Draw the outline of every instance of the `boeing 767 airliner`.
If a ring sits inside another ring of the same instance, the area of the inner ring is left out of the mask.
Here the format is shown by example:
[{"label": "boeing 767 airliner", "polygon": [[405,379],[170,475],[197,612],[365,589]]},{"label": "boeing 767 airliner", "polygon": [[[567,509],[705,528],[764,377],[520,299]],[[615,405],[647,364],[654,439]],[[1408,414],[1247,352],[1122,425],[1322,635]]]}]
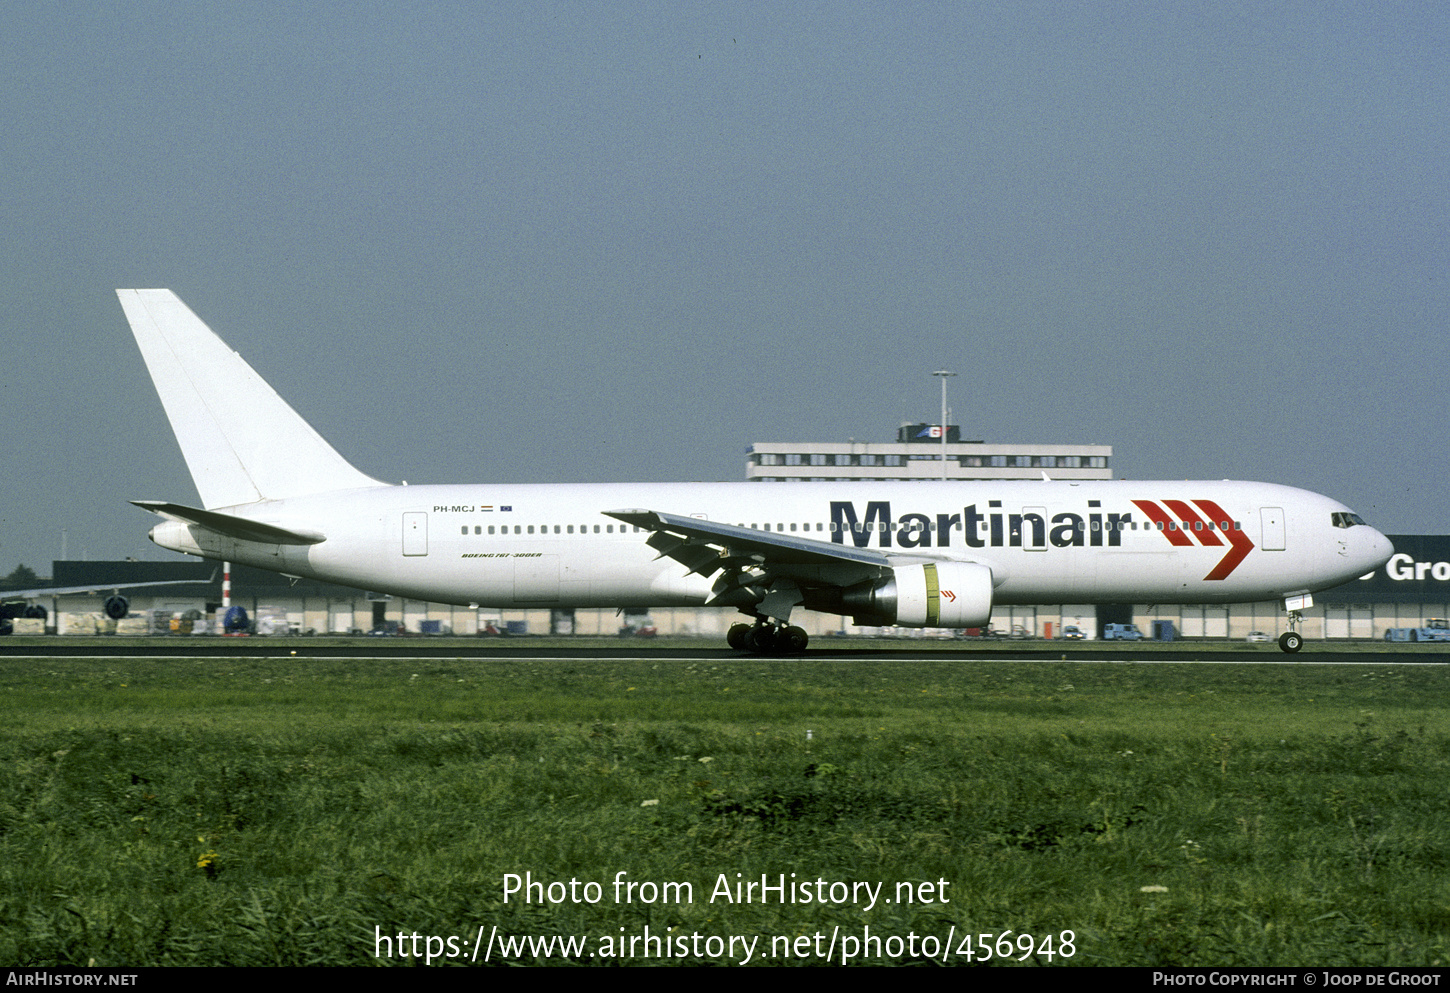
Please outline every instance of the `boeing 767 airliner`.
[{"label": "boeing 767 airliner", "polygon": [[1347,507],[1319,494],[1275,484],[1232,481],[1054,481],[603,484],[513,485],[493,482],[413,486],[382,483],[355,469],[168,289],[121,289],[117,293],[199,492],[200,507],[159,500],[133,501],[166,519],[151,530],[152,541],[169,550],[433,602],[502,608],[718,606],[737,609],[751,620],[731,627],[729,644],[758,653],[802,651],[807,633],[789,620],[796,607],[850,616],[859,624],[960,628],[986,625],[996,604],[1075,603],[1206,603],[1285,600],[1290,630],[1279,639],[1285,652],[1303,646],[1295,623],[1308,595],[1361,576],[1385,563],[1394,551],[1388,539]]}]

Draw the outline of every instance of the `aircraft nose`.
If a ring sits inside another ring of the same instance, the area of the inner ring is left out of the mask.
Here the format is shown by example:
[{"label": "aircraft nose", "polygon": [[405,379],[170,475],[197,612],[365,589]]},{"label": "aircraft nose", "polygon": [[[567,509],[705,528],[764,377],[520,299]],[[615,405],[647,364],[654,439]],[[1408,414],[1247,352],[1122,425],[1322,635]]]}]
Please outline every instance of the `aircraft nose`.
[{"label": "aircraft nose", "polygon": [[1367,540],[1363,542],[1361,551],[1364,573],[1375,571],[1385,564],[1394,553],[1394,547],[1392,543],[1384,534],[1370,527],[1366,536]]}]

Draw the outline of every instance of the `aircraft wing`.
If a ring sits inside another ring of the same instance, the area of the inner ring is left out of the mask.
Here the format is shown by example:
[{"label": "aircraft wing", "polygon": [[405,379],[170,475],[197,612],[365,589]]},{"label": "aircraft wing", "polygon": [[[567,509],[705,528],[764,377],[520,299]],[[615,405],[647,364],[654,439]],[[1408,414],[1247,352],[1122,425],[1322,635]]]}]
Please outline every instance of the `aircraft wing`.
[{"label": "aircraft wing", "polygon": [[765,567],[787,565],[836,565],[845,564],[888,567],[888,557],[879,551],[781,533],[765,531],[701,519],[641,509],[606,511],[607,516],[653,532],[647,543],[665,555],[683,562],[694,572],[709,575],[721,568],[755,564]]},{"label": "aircraft wing", "polygon": [[881,551],[784,533],[767,531],[644,509],[607,511],[605,515],[652,532],[645,542],[660,553],[685,565],[689,572],[709,577],[717,574],[706,606],[733,606],[759,617],[777,618],[785,624],[793,608],[812,600],[833,610],[848,605],[845,596],[856,589],[857,597],[851,604],[868,603],[876,580],[892,571],[892,561]]}]

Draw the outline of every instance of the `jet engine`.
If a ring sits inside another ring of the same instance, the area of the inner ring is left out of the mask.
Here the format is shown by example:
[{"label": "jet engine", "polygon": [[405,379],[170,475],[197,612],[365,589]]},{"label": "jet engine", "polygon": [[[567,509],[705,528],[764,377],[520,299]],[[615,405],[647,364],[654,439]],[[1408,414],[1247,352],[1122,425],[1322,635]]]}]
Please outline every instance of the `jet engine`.
[{"label": "jet engine", "polygon": [[121,620],[128,616],[129,608],[129,603],[126,598],[118,594],[109,597],[104,601],[103,610],[107,617],[114,620]]},{"label": "jet engine", "polygon": [[851,615],[857,624],[894,625],[909,627],[977,627],[985,625],[991,617],[993,593],[992,571],[989,567],[977,563],[928,562],[895,564],[890,577],[850,587],[842,591],[841,612]]}]

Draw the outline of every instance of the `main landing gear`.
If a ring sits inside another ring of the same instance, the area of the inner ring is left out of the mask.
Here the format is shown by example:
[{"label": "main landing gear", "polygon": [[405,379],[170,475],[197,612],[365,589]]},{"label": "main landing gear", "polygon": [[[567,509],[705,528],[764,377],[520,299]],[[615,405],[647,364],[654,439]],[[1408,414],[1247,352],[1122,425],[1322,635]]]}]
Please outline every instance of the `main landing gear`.
[{"label": "main landing gear", "polygon": [[732,649],[743,650],[759,655],[789,655],[803,653],[808,643],[808,634],[801,627],[776,624],[761,620],[754,624],[740,623],[731,626],[727,634],[727,642]]}]

